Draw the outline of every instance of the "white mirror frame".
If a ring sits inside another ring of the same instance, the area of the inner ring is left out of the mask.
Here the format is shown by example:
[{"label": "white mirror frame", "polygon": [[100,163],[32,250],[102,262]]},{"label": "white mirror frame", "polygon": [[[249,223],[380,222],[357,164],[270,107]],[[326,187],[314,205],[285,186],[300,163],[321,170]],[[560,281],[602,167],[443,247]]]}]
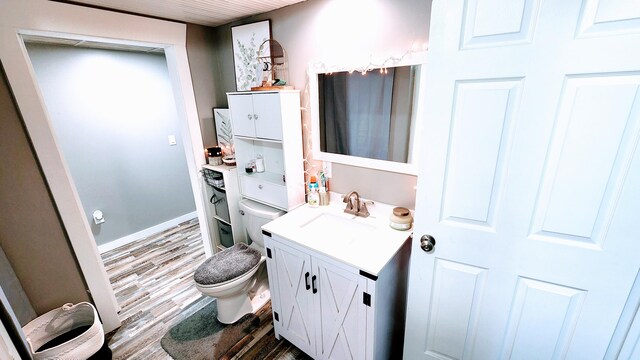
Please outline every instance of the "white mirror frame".
[{"label": "white mirror frame", "polygon": [[[308,69],[311,123],[312,135],[311,133],[313,159],[344,164],[361,167],[412,175],[417,175],[418,171],[417,166],[418,162],[420,141],[416,138],[420,133],[421,124],[424,120],[424,98],[426,79],[424,68],[420,70],[417,81],[417,91],[414,95],[414,120],[411,127],[409,162],[404,163],[337,154],[321,151],[320,142],[319,98],[318,89],[318,74],[345,71],[363,71],[357,67],[339,66],[330,66],[317,62],[311,62]],[[399,59],[381,61],[382,64],[391,63],[384,67],[395,67],[427,64],[427,51],[408,53]],[[374,64],[373,68],[381,68]]]}]

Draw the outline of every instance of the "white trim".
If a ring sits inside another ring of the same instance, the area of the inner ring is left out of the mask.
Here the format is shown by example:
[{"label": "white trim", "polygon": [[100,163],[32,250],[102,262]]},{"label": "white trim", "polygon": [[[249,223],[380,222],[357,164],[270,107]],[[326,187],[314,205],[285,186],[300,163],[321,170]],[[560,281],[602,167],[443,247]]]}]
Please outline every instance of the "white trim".
[{"label": "white trim", "polygon": [[166,230],[188,220],[195,218],[197,215],[197,211],[193,211],[193,212],[185,214],[175,218],[131,234],[114,240],[104,244],[98,245],[98,249],[101,254],[107,252],[135,241],[152,235]]},{"label": "white trim", "polygon": [[0,359],[12,359],[19,360],[20,357],[3,323],[0,320]]},{"label": "white trim", "polygon": [[[0,57],[14,95],[71,244],[103,324],[106,333],[120,326],[120,321],[117,312],[119,307],[85,215],[67,165],[59,147],[26,49],[20,34],[26,33],[61,38],[85,38],[113,44],[134,44],[164,48],[176,103],[192,188],[200,224],[206,224],[205,205],[199,179],[199,169],[205,163],[204,150],[186,50],[186,25],[172,22],[61,3],[38,0],[4,0],[0,14]],[[210,256],[213,251],[208,228],[204,225],[201,229],[205,253]]]}]

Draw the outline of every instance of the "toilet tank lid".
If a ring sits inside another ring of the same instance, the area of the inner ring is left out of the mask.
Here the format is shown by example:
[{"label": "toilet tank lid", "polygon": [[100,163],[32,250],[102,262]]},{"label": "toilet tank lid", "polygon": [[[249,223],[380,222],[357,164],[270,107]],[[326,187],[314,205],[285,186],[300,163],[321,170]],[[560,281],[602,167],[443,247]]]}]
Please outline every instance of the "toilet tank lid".
[{"label": "toilet tank lid", "polygon": [[249,214],[259,217],[267,219],[274,219],[281,216],[286,213],[281,210],[247,199],[242,199],[239,204],[240,209],[244,211]]}]

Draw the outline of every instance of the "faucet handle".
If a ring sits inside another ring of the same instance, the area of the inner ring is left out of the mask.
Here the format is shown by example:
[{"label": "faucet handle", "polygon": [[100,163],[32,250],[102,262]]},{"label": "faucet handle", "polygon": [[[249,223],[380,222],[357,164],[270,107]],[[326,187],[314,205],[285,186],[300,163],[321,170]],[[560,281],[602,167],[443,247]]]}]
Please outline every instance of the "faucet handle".
[{"label": "faucet handle", "polygon": [[367,208],[367,205],[374,205],[374,202],[372,201],[361,201],[360,204],[359,208],[356,215],[367,218],[370,214]]}]

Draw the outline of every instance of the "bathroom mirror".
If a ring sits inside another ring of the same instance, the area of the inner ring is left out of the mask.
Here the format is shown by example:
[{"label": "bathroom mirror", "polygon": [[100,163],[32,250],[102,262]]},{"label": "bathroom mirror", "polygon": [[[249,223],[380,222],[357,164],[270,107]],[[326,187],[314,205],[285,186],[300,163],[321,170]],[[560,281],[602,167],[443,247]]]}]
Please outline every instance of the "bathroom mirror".
[{"label": "bathroom mirror", "polygon": [[331,72],[327,71],[326,65],[311,64],[309,68],[311,117],[312,123],[312,145],[314,159],[408,174],[417,175],[418,142],[416,138],[422,116],[422,89],[424,85],[423,68],[426,62],[426,51],[407,55],[390,66],[357,71],[345,68],[331,67]]}]

